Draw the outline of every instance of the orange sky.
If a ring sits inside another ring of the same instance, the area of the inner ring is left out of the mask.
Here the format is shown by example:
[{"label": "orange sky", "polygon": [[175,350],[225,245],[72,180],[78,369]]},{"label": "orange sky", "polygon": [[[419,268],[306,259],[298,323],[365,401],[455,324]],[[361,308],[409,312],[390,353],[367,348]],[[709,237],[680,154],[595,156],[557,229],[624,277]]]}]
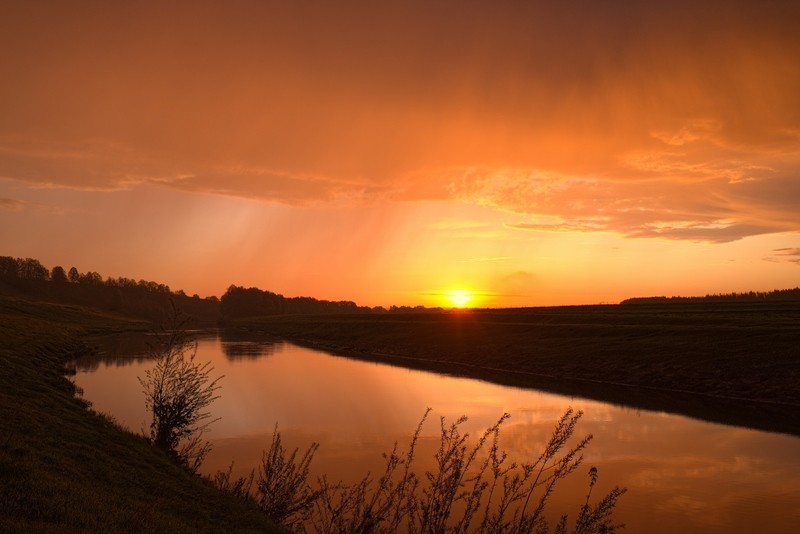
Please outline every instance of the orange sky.
[{"label": "orange sky", "polygon": [[527,2],[487,2],[169,2],[5,2],[0,14],[0,255],[36,257],[48,265],[158,281],[202,295],[221,294],[229,284],[252,285],[284,294],[355,300],[362,304],[444,304],[441,294],[459,286],[476,292],[475,305],[504,306],[613,302],[630,296],[764,290],[800,285],[800,5],[796,2]]}]

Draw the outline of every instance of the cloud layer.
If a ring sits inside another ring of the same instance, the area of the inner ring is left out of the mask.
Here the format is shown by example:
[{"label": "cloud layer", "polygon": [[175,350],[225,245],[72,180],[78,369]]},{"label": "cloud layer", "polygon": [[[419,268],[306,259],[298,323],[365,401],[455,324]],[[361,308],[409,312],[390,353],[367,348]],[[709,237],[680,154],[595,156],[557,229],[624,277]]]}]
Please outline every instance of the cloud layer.
[{"label": "cloud layer", "polygon": [[765,258],[768,261],[780,263],[784,262],[793,263],[800,266],[800,248],[781,248],[777,249],[774,249],[769,257]]},{"label": "cloud layer", "polygon": [[800,39],[795,35],[800,6],[789,2],[675,2],[657,6],[641,2],[568,2],[490,2],[484,3],[338,2],[310,7],[288,2],[243,2],[203,5],[173,3],[145,11],[133,4],[70,6],[37,2],[3,6],[0,21],[0,176],[33,186],[117,191],[150,182],[184,190],[295,204],[455,199],[508,210],[510,226],[535,231],[613,232],[628,236],[723,242],[758,234],[800,230],[800,62]]}]

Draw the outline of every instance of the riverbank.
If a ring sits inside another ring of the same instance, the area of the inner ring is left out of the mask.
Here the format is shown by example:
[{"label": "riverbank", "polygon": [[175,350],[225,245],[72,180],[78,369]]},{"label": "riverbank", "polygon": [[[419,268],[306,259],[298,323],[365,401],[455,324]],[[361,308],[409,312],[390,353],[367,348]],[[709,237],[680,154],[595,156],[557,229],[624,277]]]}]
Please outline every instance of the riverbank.
[{"label": "riverbank", "polygon": [[134,330],[148,330],[146,323],[81,307],[31,301],[17,297],[0,296],[0,454],[0,531],[7,532],[270,532],[279,531],[256,507],[215,489],[210,483],[176,466],[141,437],[122,430],[106,417],[87,410],[84,402],[74,397],[74,385],[63,376],[65,363],[88,350],[82,340],[91,335]]},{"label": "riverbank", "polygon": [[279,316],[234,320],[229,326],[242,330],[267,334],[341,355],[482,379],[509,385],[542,389],[562,394],[592,398],[638,408],[679,413],[711,421],[800,435],[800,322],[800,304],[795,302],[733,303],[705,303],[592,306],[370,315]]}]

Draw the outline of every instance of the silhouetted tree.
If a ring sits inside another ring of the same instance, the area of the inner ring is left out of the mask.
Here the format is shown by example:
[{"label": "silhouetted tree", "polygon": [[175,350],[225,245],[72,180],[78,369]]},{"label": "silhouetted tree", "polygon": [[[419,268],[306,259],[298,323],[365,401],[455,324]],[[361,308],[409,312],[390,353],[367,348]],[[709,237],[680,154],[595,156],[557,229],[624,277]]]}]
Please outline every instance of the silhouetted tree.
[{"label": "silhouetted tree", "polygon": [[59,266],[55,266],[51,271],[50,277],[53,282],[59,284],[67,282],[67,275],[63,267]]},{"label": "silhouetted tree", "polygon": [[263,291],[257,288],[247,288],[231,285],[226,291],[221,300],[221,308],[222,314],[226,317],[240,317],[270,315],[276,314],[281,312],[280,300],[283,300],[283,296],[272,293]]},{"label": "silhouetted tree", "polygon": [[79,283],[94,286],[99,286],[103,284],[103,280],[101,275],[96,272],[90,271],[80,276]]},{"label": "silhouetted tree", "polygon": [[112,311],[120,311],[123,306],[123,299],[122,294],[120,288],[116,287],[108,288],[107,308]]},{"label": "silhouetted tree", "polygon": [[27,280],[47,280],[49,276],[49,271],[37,260],[30,258],[26,258],[18,260],[18,270],[19,278]]},{"label": "silhouetted tree", "polygon": [[221,306],[222,315],[228,318],[291,314],[318,314],[341,313],[372,312],[371,308],[357,306],[353,301],[340,301],[336,302],[316,299],[311,297],[295,297],[287,298],[282,295],[252,287],[247,288],[231,285],[221,299]]},{"label": "silhouetted tree", "polygon": [[18,263],[16,258],[6,256],[2,256],[0,259],[0,278],[8,282],[12,282],[18,279]]},{"label": "silhouetted tree", "polygon": [[68,278],[70,282],[74,283],[78,283],[80,280],[80,274],[78,270],[73,266],[74,267],[71,267],[68,273]]}]

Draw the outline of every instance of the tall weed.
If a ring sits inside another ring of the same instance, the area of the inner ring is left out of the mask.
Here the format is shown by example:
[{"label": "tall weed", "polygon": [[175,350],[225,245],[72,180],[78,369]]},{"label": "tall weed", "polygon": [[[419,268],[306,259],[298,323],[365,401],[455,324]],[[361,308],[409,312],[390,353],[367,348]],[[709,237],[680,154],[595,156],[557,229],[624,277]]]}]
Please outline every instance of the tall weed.
[{"label": "tall weed", "polygon": [[262,510],[273,520],[292,529],[296,529],[309,519],[315,503],[320,497],[322,489],[313,490],[307,482],[310,464],[319,445],[314,442],[298,459],[298,448],[288,455],[282,444],[281,436],[276,425],[270,447],[264,454],[257,481],[257,501]]},{"label": "tall weed", "polygon": [[[276,425],[270,448],[264,454],[253,498],[269,517],[296,532],[339,533],[385,533],[408,532],[412,534],[567,532],[570,526],[568,515],[562,515],[552,529],[545,516],[546,506],[558,483],[581,466],[584,450],[592,439],[591,435],[571,441],[582,413],[568,409],[559,420],[541,453],[530,461],[519,464],[509,461],[507,453],[499,449],[500,429],[511,415],[504,414],[473,443],[461,428],[468,418],[462,417],[450,424],[440,418],[439,446],[434,455],[434,467],[419,477],[412,468],[423,425],[430,413],[428,409],[413,434],[406,452],[400,453],[396,443],[390,453],[384,454],[385,466],[383,473],[376,478],[369,474],[355,484],[332,483],[324,476],[318,478],[313,488],[309,480],[309,467],[319,444],[313,443],[300,457],[298,449],[287,455]],[[589,487],[571,530],[580,534],[601,532],[610,533],[623,526],[613,522],[613,510],[626,489],[615,487],[595,504],[589,502],[598,477],[597,468],[589,469]],[[240,493],[247,480],[231,484],[229,468],[226,476],[218,473],[217,487]]]}]

